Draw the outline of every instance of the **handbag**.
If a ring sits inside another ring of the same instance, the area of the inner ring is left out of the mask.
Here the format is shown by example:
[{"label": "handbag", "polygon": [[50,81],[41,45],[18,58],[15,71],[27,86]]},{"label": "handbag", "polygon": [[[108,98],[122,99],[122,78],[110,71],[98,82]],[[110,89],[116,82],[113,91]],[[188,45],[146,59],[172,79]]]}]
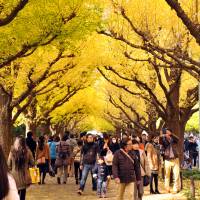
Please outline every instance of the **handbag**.
[{"label": "handbag", "polygon": [[31,179],[31,182],[34,184],[40,182],[40,177],[39,168],[35,167],[31,168],[29,168],[30,175]]},{"label": "handbag", "polygon": [[150,182],[150,177],[146,175],[143,177],[143,186],[148,186]]},{"label": "handbag", "polygon": [[108,150],[105,157],[104,157],[106,165],[110,165],[108,166],[112,165],[113,158],[113,154],[111,150]]}]

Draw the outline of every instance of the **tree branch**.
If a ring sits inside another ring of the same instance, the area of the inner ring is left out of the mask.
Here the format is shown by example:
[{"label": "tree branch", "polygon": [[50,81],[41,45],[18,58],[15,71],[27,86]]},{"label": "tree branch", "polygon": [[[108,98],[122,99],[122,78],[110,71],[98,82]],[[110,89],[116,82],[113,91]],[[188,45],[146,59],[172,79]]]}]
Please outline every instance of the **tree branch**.
[{"label": "tree branch", "polygon": [[36,87],[40,83],[45,79],[47,78],[50,70],[55,63],[59,61],[62,55],[62,52],[60,51],[55,59],[51,62],[50,62],[48,66],[41,76],[34,81],[31,78],[32,73],[33,75],[33,69],[31,70],[29,75],[28,76],[29,81],[30,81],[28,85],[27,84],[27,89],[16,99],[14,99],[11,105],[12,109],[13,108],[19,104],[23,101],[25,100],[25,99]]},{"label": "tree branch", "polygon": [[30,0],[20,0],[18,3],[5,18],[0,19],[0,26],[4,26],[8,24],[14,20],[17,15],[25,6],[28,2]]},{"label": "tree branch", "polygon": [[182,8],[180,4],[177,0],[165,0],[172,9],[174,9],[177,15],[182,21],[185,26],[186,26],[190,33],[196,40],[196,41],[200,46],[200,25],[193,22],[192,21],[188,16],[184,10]]}]

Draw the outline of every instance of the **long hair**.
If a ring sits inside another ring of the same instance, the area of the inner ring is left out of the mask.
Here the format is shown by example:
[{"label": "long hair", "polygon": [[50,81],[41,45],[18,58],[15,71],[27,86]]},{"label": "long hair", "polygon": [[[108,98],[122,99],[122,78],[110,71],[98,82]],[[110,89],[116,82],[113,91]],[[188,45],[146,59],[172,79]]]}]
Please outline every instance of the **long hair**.
[{"label": "long hair", "polygon": [[7,195],[9,191],[9,187],[8,174],[8,168],[5,156],[3,152],[3,150],[0,144],[0,200],[4,199]]},{"label": "long hair", "polygon": [[25,169],[25,164],[27,157],[27,150],[25,138],[22,136],[18,136],[15,141],[14,144],[14,148],[12,149],[12,153],[14,158],[15,166],[16,170]]},{"label": "long hair", "polygon": [[45,139],[44,136],[40,136],[38,142],[39,151],[40,149],[42,151],[44,148],[45,143]]}]

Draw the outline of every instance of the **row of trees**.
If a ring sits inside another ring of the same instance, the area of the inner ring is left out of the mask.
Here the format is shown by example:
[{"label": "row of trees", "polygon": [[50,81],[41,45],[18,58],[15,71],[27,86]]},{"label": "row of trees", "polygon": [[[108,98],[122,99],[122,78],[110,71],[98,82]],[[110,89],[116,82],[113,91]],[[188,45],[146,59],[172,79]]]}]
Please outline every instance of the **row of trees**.
[{"label": "row of trees", "polygon": [[142,130],[147,130],[150,134],[160,130],[164,126],[171,127],[181,140],[182,144],[186,125],[191,116],[199,110],[195,107],[198,100],[198,81],[200,81],[199,42],[198,1],[185,1],[167,0],[149,1],[131,0],[127,1],[105,0],[100,2],[96,0],[61,0],[49,1],[20,0],[16,1],[7,0],[1,2],[0,27],[0,142],[8,154],[12,139],[12,127],[15,123],[24,122],[29,130],[35,132],[38,127],[45,133],[53,132],[57,134],[63,133],[65,129],[77,132],[94,128],[104,131],[118,130],[124,127],[134,128],[136,133],[140,134]]},{"label": "row of trees", "polygon": [[78,58],[80,56],[81,42],[85,37],[95,29],[99,22],[101,15],[101,10],[95,1],[69,0],[41,1],[23,0],[17,1],[7,0],[1,2],[0,26],[0,113],[0,140],[6,153],[8,153],[12,140],[12,127],[22,114],[26,119],[29,130],[41,124],[47,125],[50,121],[50,115],[54,110],[67,102],[80,91],[92,84],[91,74],[91,70],[79,65]]},{"label": "row of trees", "polygon": [[[126,124],[134,124],[135,129],[140,134],[142,129],[147,130],[150,134],[160,130],[164,126],[171,128],[181,141],[180,150],[182,152],[185,128],[188,121],[193,114],[198,111],[197,105],[198,99],[198,81],[200,80],[199,61],[199,44],[198,39],[199,33],[198,28],[198,0],[194,5],[192,1],[187,2],[188,7],[194,8],[190,16],[195,16],[195,21],[192,21],[186,14],[178,1],[165,1],[176,11],[177,16],[170,9],[163,0],[154,2],[144,1],[142,4],[138,1],[131,1],[125,2],[111,1],[112,5],[112,10],[110,10],[109,17],[112,21],[103,29],[101,29],[98,33],[111,39],[118,43],[118,53],[115,57],[120,57],[118,61],[114,63],[106,63],[102,66],[98,67],[99,72],[109,83],[119,90],[113,94],[108,93],[108,99],[114,108],[119,110],[118,116],[107,113],[108,117],[115,123],[121,121],[123,117]],[[180,18],[184,23],[180,23]]]}]

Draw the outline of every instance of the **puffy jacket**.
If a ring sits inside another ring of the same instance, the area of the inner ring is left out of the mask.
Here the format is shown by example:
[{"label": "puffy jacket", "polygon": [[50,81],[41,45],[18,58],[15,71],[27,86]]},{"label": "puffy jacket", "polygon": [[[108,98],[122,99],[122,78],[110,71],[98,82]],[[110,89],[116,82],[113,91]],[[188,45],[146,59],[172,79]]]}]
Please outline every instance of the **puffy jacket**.
[{"label": "puffy jacket", "polygon": [[[70,161],[72,157],[72,149],[70,145],[68,145],[66,141],[62,141],[58,143],[56,147],[56,161],[55,163],[56,167],[66,166],[70,164]],[[61,158],[60,155],[61,153],[65,155],[65,158]]]},{"label": "puffy jacket", "polygon": [[136,156],[134,152],[132,151],[128,153],[131,158],[133,159],[134,163],[121,151],[121,149],[117,151],[116,152],[114,155],[112,169],[113,174],[114,178],[119,178],[121,183],[129,183],[137,181],[135,180],[140,181],[141,179],[141,175],[140,164],[139,160]]},{"label": "puffy jacket", "polygon": [[97,174],[98,179],[100,179],[104,181],[107,181],[107,176],[108,178],[109,174],[108,166],[104,163],[100,164],[95,164],[95,166],[92,171],[94,173],[92,174]]}]

